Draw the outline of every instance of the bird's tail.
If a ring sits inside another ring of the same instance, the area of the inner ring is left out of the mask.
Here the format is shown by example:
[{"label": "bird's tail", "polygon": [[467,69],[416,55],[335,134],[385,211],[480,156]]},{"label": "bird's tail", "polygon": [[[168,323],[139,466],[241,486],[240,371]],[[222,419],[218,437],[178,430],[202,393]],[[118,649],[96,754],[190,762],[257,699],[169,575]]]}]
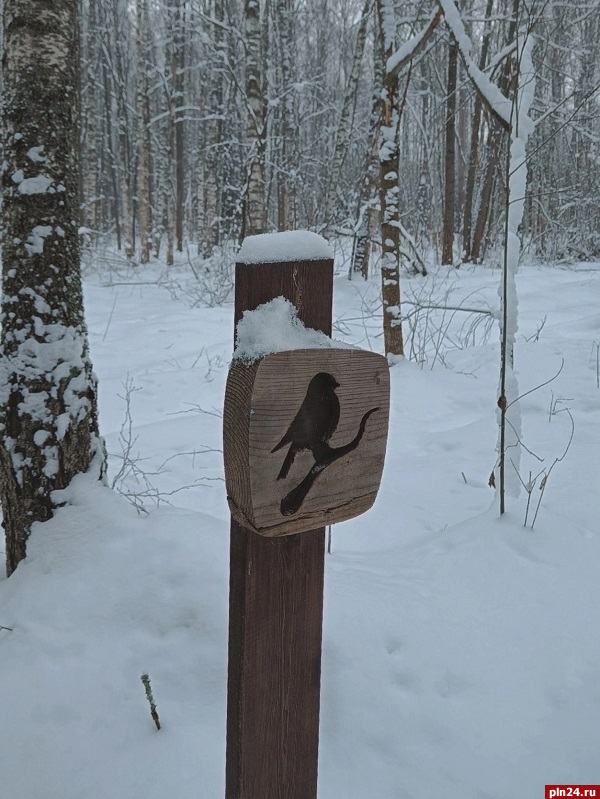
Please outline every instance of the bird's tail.
[{"label": "bird's tail", "polygon": [[292,465],[294,461],[296,452],[292,446],[291,446],[285,458],[280,471],[277,477],[277,480],[285,479],[287,476]]}]

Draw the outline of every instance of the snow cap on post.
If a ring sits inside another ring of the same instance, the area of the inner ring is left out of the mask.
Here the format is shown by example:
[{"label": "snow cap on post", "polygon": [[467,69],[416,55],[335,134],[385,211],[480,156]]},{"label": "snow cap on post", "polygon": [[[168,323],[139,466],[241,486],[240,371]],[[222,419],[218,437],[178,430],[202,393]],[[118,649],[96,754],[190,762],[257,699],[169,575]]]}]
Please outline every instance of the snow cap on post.
[{"label": "snow cap on post", "polygon": [[249,365],[260,358],[273,353],[286,350],[330,348],[353,349],[351,345],[331,338],[320,331],[305,327],[298,317],[296,308],[283,297],[278,297],[251,311],[245,311],[236,328],[236,343],[233,359]]},{"label": "snow cap on post", "polygon": [[236,262],[240,264],[258,264],[324,260],[333,259],[333,254],[327,241],[321,235],[305,230],[292,231],[255,235],[246,237],[236,258]]}]

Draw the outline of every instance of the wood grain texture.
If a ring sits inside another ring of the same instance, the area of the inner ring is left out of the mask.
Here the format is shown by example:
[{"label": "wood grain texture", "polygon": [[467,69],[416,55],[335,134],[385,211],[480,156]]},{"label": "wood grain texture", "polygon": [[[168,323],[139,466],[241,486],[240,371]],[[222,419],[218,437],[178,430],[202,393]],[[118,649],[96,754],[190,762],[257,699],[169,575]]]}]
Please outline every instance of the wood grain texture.
[{"label": "wood grain texture", "polygon": [[[232,519],[231,530],[226,785],[226,799],[317,799],[317,779],[325,529],[279,538],[266,538],[255,534]],[[282,295],[295,305],[304,324],[331,335],[333,262],[328,260],[279,264],[236,265],[235,298],[235,325],[243,312]]]},{"label": "wood grain texture", "polygon": [[[224,448],[226,482],[232,513],[246,526],[264,536],[289,535],[355,517],[370,508],[376,497],[383,469],[389,414],[389,367],[383,356],[357,349],[317,349],[280,352],[266,357],[250,367],[234,363],[230,371],[225,398],[225,418],[233,421],[225,425]],[[281,508],[283,499],[300,484],[318,460],[309,448],[293,452],[293,462],[285,478],[277,477],[292,443],[272,451],[284,437],[298,411],[303,405],[312,378],[319,373],[330,374],[339,385],[334,392],[340,407],[339,421],[325,448],[336,458],[316,475],[298,510],[290,515],[283,515]],[[345,453],[346,446],[355,439],[363,416],[374,409],[355,449]]]}]

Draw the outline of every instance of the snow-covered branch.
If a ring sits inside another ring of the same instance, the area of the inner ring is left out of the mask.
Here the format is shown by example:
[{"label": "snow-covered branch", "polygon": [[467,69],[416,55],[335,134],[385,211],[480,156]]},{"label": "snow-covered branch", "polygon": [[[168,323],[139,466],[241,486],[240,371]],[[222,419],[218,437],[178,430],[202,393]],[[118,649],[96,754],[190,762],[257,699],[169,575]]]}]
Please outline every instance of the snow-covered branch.
[{"label": "snow-covered branch", "polygon": [[397,76],[408,63],[413,59],[422,51],[437,27],[443,16],[443,12],[441,8],[437,8],[432,13],[428,25],[422,30],[412,37],[400,47],[398,51],[388,58],[386,65],[387,73],[391,76]]},{"label": "snow-covered branch", "polygon": [[465,30],[461,17],[454,0],[439,0],[440,7],[443,11],[446,21],[457,43],[458,49],[470,79],[484,105],[505,130],[510,130],[511,124],[512,103],[477,65],[473,59],[472,54],[473,49],[471,41]]}]

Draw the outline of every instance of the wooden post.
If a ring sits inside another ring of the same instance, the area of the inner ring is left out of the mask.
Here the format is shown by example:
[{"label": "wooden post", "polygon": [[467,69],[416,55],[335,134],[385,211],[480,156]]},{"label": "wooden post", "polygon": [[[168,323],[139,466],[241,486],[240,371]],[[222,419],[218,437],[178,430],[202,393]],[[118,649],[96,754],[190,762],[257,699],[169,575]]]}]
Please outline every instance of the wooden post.
[{"label": "wooden post", "polygon": [[[321,665],[325,528],[279,538],[266,538],[249,531],[232,520],[231,527],[226,799],[316,799]],[[292,302],[305,325],[331,335],[333,260],[328,259],[264,264],[236,264],[235,285],[235,325],[244,313],[281,295]]]}]

